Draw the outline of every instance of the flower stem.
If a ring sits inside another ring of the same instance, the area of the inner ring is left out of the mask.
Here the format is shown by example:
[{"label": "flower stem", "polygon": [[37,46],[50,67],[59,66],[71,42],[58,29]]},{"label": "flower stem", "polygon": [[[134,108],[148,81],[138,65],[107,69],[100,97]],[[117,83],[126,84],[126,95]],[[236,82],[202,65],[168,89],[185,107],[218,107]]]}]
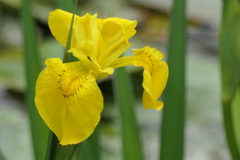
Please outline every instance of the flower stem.
[{"label": "flower stem", "polygon": [[70,50],[72,38],[72,33],[74,21],[76,11],[77,5],[78,0],[76,0],[75,3],[75,7],[71,22],[70,26],[69,35],[68,33],[68,38],[66,46],[64,53],[63,63],[69,62],[69,60],[70,54],[68,52],[69,48]]}]

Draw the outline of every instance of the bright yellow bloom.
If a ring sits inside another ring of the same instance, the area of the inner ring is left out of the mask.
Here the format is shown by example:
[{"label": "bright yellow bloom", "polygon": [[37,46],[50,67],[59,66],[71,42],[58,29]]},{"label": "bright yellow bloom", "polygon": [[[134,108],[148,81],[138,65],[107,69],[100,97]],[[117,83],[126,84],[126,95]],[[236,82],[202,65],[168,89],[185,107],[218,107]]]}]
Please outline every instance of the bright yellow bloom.
[{"label": "bright yellow bloom", "polygon": [[[159,110],[163,107],[163,103],[158,100],[164,89],[168,78],[168,65],[162,60],[163,54],[154,48],[146,47],[139,49],[133,49],[134,56],[118,58],[131,46],[127,40],[136,33],[135,28],[138,22],[117,18],[97,19],[97,15],[91,15],[87,14],[82,17],[76,16],[74,22],[71,47],[69,52],[80,60],[76,62],[64,63],[58,58],[50,58],[45,61],[47,66],[40,74],[36,86],[36,95],[35,100],[37,108],[41,116],[50,129],[55,133],[62,145],[75,144],[83,141],[90,136],[100,119],[100,115],[103,108],[103,98],[100,90],[97,85],[96,80],[104,78],[113,73],[115,68],[130,65],[141,66],[144,68],[143,77],[144,77],[143,84],[144,91],[143,96],[143,105],[145,109],[151,108]],[[49,25],[52,33],[62,46],[66,45],[72,14],[61,10],[56,10],[50,13],[49,20]]]}]

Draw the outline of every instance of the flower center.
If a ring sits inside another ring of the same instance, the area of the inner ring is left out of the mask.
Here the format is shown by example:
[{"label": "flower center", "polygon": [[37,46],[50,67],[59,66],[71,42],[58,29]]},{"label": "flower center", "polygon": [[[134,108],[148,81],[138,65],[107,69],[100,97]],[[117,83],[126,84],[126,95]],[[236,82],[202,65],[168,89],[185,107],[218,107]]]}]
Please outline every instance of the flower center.
[{"label": "flower center", "polygon": [[59,74],[59,79],[58,84],[59,82],[59,88],[62,92],[63,96],[66,98],[68,98],[75,95],[83,86],[83,82],[84,84],[87,80],[87,72],[85,71],[81,71],[77,68],[67,68],[67,70],[62,70],[62,72],[63,73]]}]

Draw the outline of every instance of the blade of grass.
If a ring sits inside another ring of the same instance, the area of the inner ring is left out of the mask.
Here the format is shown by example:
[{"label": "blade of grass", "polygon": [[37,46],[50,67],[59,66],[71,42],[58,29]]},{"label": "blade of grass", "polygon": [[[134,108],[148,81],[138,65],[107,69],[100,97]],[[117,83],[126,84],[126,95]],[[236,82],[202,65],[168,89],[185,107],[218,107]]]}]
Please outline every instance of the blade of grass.
[{"label": "blade of grass", "polygon": [[23,0],[22,3],[22,11],[21,9],[22,15],[23,28],[24,38],[24,50],[26,74],[27,85],[26,96],[26,103],[30,120],[31,130],[32,136],[33,146],[35,157],[36,160],[40,160],[44,159],[47,143],[48,129],[47,127],[39,115],[36,108],[34,100],[35,94],[35,86],[36,80],[40,71],[40,66],[37,49],[37,44],[36,40],[37,40],[34,21],[31,15],[30,9],[31,7],[30,0]]},{"label": "blade of grass", "polygon": [[185,0],[174,0],[171,14],[170,29],[170,34],[168,48],[168,53],[169,77],[168,83],[166,89],[165,88],[164,103],[162,125],[161,143],[160,158],[162,160],[182,160],[184,155],[184,137],[185,115],[185,69],[186,35],[186,21],[185,4]]},{"label": "blade of grass", "polygon": [[141,144],[138,126],[137,125],[134,109],[134,95],[131,84],[130,79],[125,69],[126,68],[118,68],[115,73],[114,82],[114,93],[116,101],[116,103],[118,107],[119,119],[121,127],[122,149],[123,155],[123,159],[126,160],[143,160],[143,158]]},{"label": "blade of grass", "polygon": [[[79,152],[79,156],[81,156],[80,151],[81,153],[81,147],[82,143],[77,144],[73,145],[68,145],[64,146],[60,145],[58,140],[56,136],[53,132],[50,131],[48,143],[48,147],[47,152],[45,159],[46,160],[68,160],[72,159],[75,153],[75,151],[77,151]],[[69,58],[70,54],[67,52],[69,49],[71,44],[72,34],[72,30],[74,22],[75,12],[76,12],[77,4],[78,0],[76,0],[75,7],[71,22],[70,27],[69,33],[68,34],[68,38],[64,54],[63,63],[69,62]]]},{"label": "blade of grass", "polygon": [[220,48],[219,50],[220,54],[221,68],[222,90],[222,107],[225,131],[227,141],[230,152],[233,160],[240,160],[240,153],[237,142],[236,137],[239,133],[235,135],[236,129],[234,126],[233,112],[235,111],[233,107],[233,99],[237,92],[237,88],[239,84],[240,80],[240,75],[239,71],[240,65],[240,23],[239,18],[240,20],[240,14],[239,5],[236,0],[223,0],[222,25],[221,23],[220,40],[219,38]]}]

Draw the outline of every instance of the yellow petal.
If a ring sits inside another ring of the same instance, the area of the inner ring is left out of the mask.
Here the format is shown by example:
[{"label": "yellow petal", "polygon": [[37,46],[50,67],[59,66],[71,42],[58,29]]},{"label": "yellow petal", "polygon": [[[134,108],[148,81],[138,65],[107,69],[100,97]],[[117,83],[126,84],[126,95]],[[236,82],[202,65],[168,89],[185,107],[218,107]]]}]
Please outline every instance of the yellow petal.
[{"label": "yellow petal", "polygon": [[94,76],[90,73],[82,66],[81,62],[77,62],[67,63],[63,64],[60,59],[56,58],[51,58],[46,61],[47,67],[41,73],[37,81],[36,88],[36,95],[35,100],[37,108],[41,116],[50,129],[55,133],[59,140],[61,145],[76,144],[83,141],[88,137],[89,137],[94,130],[100,119],[100,114],[103,108],[103,98],[100,90],[98,87]]},{"label": "yellow petal", "polygon": [[143,98],[143,104],[145,109],[153,108],[157,110],[159,110],[163,107],[163,103],[160,101],[158,101],[158,99],[161,95],[166,85],[168,77],[168,67],[165,61],[159,61],[163,58],[163,54],[155,49],[155,48],[146,47],[142,49],[133,49],[135,56],[140,57],[144,60],[140,63],[138,62],[134,65],[139,66],[143,66],[144,68],[143,79],[144,77],[143,84],[144,91]]},{"label": "yellow petal", "polygon": [[76,47],[69,50],[74,56],[78,58],[87,70],[91,71],[91,72],[97,80],[98,79],[106,78],[108,75],[113,73],[113,68],[109,67],[102,68],[99,64],[96,58],[90,56],[92,55],[90,53],[93,49],[93,44],[88,40],[84,40],[79,43],[77,43]]},{"label": "yellow petal", "polygon": [[125,30],[124,26],[113,19],[108,19],[104,21],[100,30],[101,35],[102,39],[102,46],[104,46],[103,52],[99,55],[98,61],[101,66],[104,67],[108,66],[110,64],[126,51],[131,45],[132,44],[128,43],[128,38],[126,35],[124,30]]},{"label": "yellow petal", "polygon": [[134,21],[120,18],[116,17],[109,17],[111,18],[103,19],[98,19],[98,26],[99,30],[101,30],[104,23],[106,23],[108,21],[113,21],[117,23],[121,26],[122,26],[122,27],[127,38],[128,39],[132,37],[134,34],[135,36],[136,31],[135,28],[137,25],[137,21]]},{"label": "yellow petal", "polygon": [[153,69],[152,74],[147,70],[145,68],[143,75],[144,78],[143,83],[144,92],[143,95],[143,104],[145,109],[153,108],[157,110],[159,110],[163,107],[163,103],[161,101],[157,101],[158,99],[161,95],[166,85],[166,84],[168,77],[168,68],[167,64],[163,61],[159,63],[155,63]]},{"label": "yellow petal", "polygon": [[[128,39],[133,36],[136,32],[135,28],[138,22],[119,18],[108,18],[103,20],[101,19],[97,19],[97,15],[86,14],[86,15],[82,17],[76,16],[75,17],[73,28],[71,48],[76,47],[77,43],[82,43],[82,41],[91,41],[93,47],[89,50],[88,54],[92,59],[96,59],[99,65],[103,68],[107,67],[110,64],[115,60],[132,45],[128,43]],[[49,16],[49,21],[48,21],[50,29],[55,38],[58,40],[61,45],[65,46],[68,38],[68,34],[71,21],[72,17],[72,14],[61,10],[56,10],[51,12]]]},{"label": "yellow petal", "polygon": [[[73,14],[62,10],[61,10],[58,9],[52,12],[50,12],[50,13],[48,21],[49,26],[51,31],[53,35],[61,45],[65,47],[67,42],[69,31],[70,26]],[[75,32],[76,22],[80,17],[76,15],[75,16],[73,28],[72,35],[71,48],[75,46],[76,44],[76,39]]]},{"label": "yellow petal", "polygon": [[166,85],[168,77],[168,67],[166,63],[166,62],[160,60],[163,58],[163,54],[155,49],[156,48],[151,48],[147,46],[141,49],[133,49],[135,56],[127,57],[123,57],[119,58],[113,62],[110,66],[110,67],[114,68],[118,68],[124,66],[130,65],[141,66],[144,68],[143,77],[143,86],[144,90],[143,97],[143,104],[145,109],[152,108],[159,110],[163,107],[163,103],[160,101],[158,101],[158,99],[161,95]]},{"label": "yellow petal", "polygon": [[76,23],[76,37],[78,42],[82,41],[83,40],[93,40],[91,41],[96,42],[98,37],[97,38],[98,33],[97,16],[97,14],[93,15],[87,14],[84,16],[79,18],[77,22]]},{"label": "yellow petal", "polygon": [[[86,46],[84,48],[82,47],[86,52],[83,53],[87,55],[89,56],[89,57],[97,59],[98,55],[99,57],[99,52],[101,52],[102,45],[98,44],[100,43],[100,33],[98,29],[97,18],[97,14],[93,15],[87,14],[84,16],[79,18],[77,22],[76,23],[76,33],[75,33],[77,40],[78,43],[83,44]],[[73,55],[76,56],[80,56],[78,55]],[[87,43],[89,45],[86,45]],[[78,53],[81,54],[83,54],[82,53]]]},{"label": "yellow petal", "polygon": [[137,21],[133,21],[125,19],[123,19],[115,17],[116,18],[109,18],[111,19],[115,19],[113,20],[118,22],[123,26],[125,34],[128,39],[132,37],[134,34],[135,36],[136,31],[135,28],[137,25]]}]

